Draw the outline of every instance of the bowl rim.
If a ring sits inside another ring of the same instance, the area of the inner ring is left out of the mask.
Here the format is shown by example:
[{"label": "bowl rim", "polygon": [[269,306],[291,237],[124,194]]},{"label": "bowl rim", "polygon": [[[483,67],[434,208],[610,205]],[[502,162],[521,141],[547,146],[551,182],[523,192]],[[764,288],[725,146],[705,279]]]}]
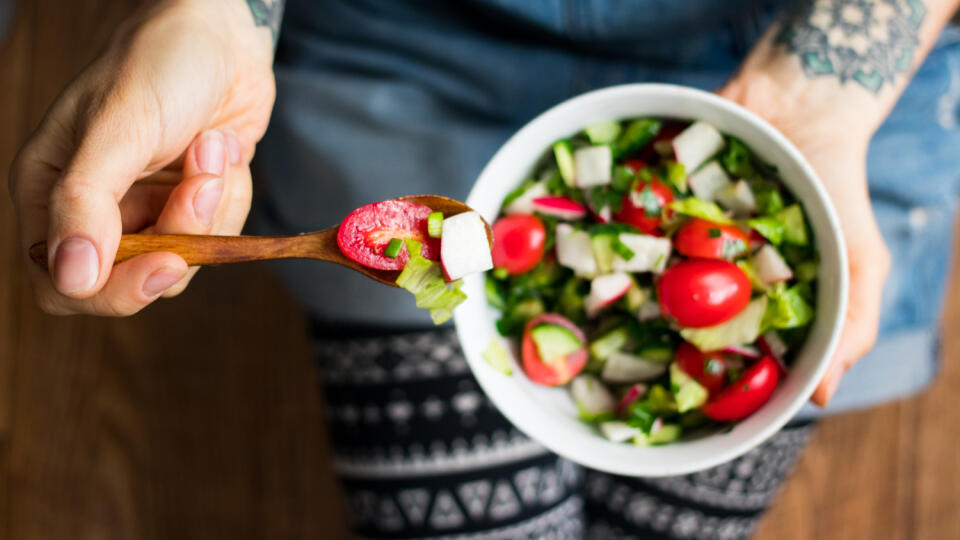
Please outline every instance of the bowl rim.
[{"label": "bowl rim", "polygon": [[[826,347],[812,374],[789,403],[774,419],[740,442],[729,446],[697,461],[639,472],[636,468],[626,469],[602,460],[586,458],[572,451],[573,445],[559,444],[557,440],[539,436],[544,430],[537,425],[526,421],[526,416],[502,405],[499,393],[489,388],[489,373],[476,369],[476,365],[486,365],[478,352],[471,353],[464,346],[464,354],[471,371],[480,386],[497,409],[518,429],[556,454],[594,469],[616,474],[647,477],[671,476],[699,471],[727,462],[746,453],[779,431],[809,399],[828,368],[840,337],[847,308],[849,271],[846,248],[837,213],[819,177],[798,149],[782,134],[764,119],[741,106],[710,92],[679,85],[656,83],[633,83],[607,87],[587,92],[562,101],[533,118],[507,140],[488,161],[473,186],[466,201],[469,206],[478,198],[498,159],[521,140],[538,129],[538,125],[593,101],[621,100],[626,97],[641,98],[657,95],[697,101],[739,118],[758,130],[798,166],[803,178],[798,181],[808,183],[825,214],[827,226],[837,251],[836,256],[840,274],[837,278],[838,303],[830,324]],[[466,315],[455,310],[454,319],[459,340],[465,344],[471,330]],[[822,250],[823,238],[818,240],[818,251]],[[546,148],[536,151],[541,156]]]}]

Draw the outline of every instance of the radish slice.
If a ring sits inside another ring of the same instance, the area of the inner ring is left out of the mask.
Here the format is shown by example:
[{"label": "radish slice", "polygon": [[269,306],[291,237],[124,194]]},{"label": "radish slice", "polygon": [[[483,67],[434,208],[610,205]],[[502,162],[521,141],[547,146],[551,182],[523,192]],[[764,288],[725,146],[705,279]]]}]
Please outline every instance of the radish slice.
[{"label": "radish slice", "polygon": [[559,196],[549,196],[533,199],[532,204],[534,210],[544,214],[560,218],[566,220],[575,220],[585,217],[587,213],[586,208],[580,204],[567,197]]},{"label": "radish slice", "polygon": [[624,442],[642,433],[640,429],[629,425],[621,421],[608,421],[600,424],[600,430],[607,439],[613,442]]},{"label": "radish slice", "polygon": [[677,161],[682,164],[688,172],[694,171],[708,159],[722,149],[724,145],[724,139],[718,130],[706,122],[698,121],[686,128],[672,140],[673,148]]},{"label": "radish slice", "polygon": [[627,293],[633,283],[632,279],[626,273],[620,272],[597,277],[592,280],[590,293],[586,297],[584,301],[585,309],[589,317],[593,317],[597,315],[600,310],[612,304]]},{"label": "radish slice", "polygon": [[625,393],[617,405],[615,411],[618,415],[622,414],[630,404],[638,400],[645,394],[647,389],[645,385],[641,384],[634,384]]},{"label": "radish slice", "polygon": [[526,214],[532,214],[534,211],[533,200],[538,198],[550,196],[545,183],[541,181],[532,185],[521,195],[504,208],[505,215]]},{"label": "radish slice", "polygon": [[731,185],[731,181],[722,167],[715,159],[688,177],[688,185],[696,197],[707,202],[713,202],[717,199],[717,195]]},{"label": "radish slice", "polygon": [[446,218],[443,222],[441,241],[441,259],[444,271],[448,280],[453,281],[470,274],[482,272],[493,268],[492,256],[488,239],[486,224],[478,212],[469,211]]},{"label": "radish slice", "polygon": [[762,355],[761,351],[756,348],[746,345],[741,345],[737,346],[731,346],[726,348],[721,352],[727,353],[736,354],[752,360],[760,359]]},{"label": "radish slice", "polygon": [[742,217],[748,216],[756,211],[756,201],[753,193],[747,182],[743,180],[739,180],[716,193],[716,199],[718,203],[727,209],[732,211],[735,216]]},{"label": "radish slice", "polygon": [[618,236],[620,241],[635,254],[628,260],[624,259],[619,255],[615,255],[612,264],[612,269],[616,271],[635,272],[662,272],[665,268],[671,252],[671,242],[669,238],[664,238],[648,235],[628,233],[622,233]]},{"label": "radish slice", "polygon": [[613,396],[604,384],[593,375],[585,374],[581,374],[574,378],[570,387],[571,394],[574,400],[578,405],[581,411],[592,416],[613,412],[616,404]]},{"label": "radish slice", "polygon": [[421,257],[436,261],[440,254],[440,239],[431,238],[428,233],[428,216],[432,213],[432,209],[424,205],[402,200],[389,200],[369,204],[358,208],[346,216],[337,231],[337,244],[346,257],[366,267],[384,270],[401,270],[409,259],[409,253],[405,244],[395,258],[386,257],[383,252],[392,239],[412,239],[421,243]]},{"label": "radish slice", "polygon": [[753,265],[758,278],[767,285],[789,280],[793,277],[792,271],[781,255],[772,245],[766,244],[759,249],[753,257]]},{"label": "radish slice", "polygon": [[585,188],[609,184],[611,180],[612,164],[612,155],[610,147],[606,145],[594,146],[578,149],[574,154],[575,184],[581,188]]},{"label": "radish slice", "polygon": [[573,269],[577,276],[591,278],[597,274],[597,266],[590,237],[587,232],[575,230],[571,225],[561,223],[556,226],[555,232],[557,259],[560,264]]},{"label": "radish slice", "polygon": [[638,356],[617,351],[610,354],[604,364],[601,377],[605,381],[617,383],[629,383],[633,382],[651,380],[661,376],[668,370],[668,364],[650,361]]}]

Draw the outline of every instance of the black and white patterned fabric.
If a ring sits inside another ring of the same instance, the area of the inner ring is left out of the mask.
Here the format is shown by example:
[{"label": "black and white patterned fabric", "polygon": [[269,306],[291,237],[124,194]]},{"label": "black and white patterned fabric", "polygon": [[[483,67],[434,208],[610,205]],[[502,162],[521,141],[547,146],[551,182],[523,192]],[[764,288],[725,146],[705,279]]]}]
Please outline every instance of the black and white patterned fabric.
[{"label": "black and white patterned fabric", "polygon": [[792,467],[809,434],[811,425],[789,426],[760,447],[731,462],[693,475],[656,479],[626,478],[588,470],[553,454],[515,429],[489,402],[470,373],[452,329],[392,333],[334,329],[317,324],[315,343],[334,456],[355,535],[360,538],[531,539],[623,539],[670,538],[736,539],[748,537]]}]

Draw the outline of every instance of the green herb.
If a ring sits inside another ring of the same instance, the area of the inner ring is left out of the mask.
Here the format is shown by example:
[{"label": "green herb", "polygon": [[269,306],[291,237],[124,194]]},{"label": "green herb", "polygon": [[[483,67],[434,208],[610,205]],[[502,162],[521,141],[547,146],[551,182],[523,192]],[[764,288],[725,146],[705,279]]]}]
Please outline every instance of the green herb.
[{"label": "green herb", "polygon": [[794,269],[794,277],[800,282],[810,282],[817,278],[818,272],[818,263],[813,260],[807,260],[798,264]]},{"label": "green herb", "polygon": [[632,121],[621,134],[617,139],[613,146],[614,154],[615,158],[629,155],[641,149],[657,136],[662,126],[662,121],[651,119],[638,119]]},{"label": "green herb", "polygon": [[598,212],[605,207],[609,206],[612,212],[619,212],[622,207],[622,203],[623,195],[607,186],[598,186],[589,191],[589,196],[592,207]]},{"label": "green herb", "polygon": [[732,259],[746,252],[747,250],[747,245],[741,238],[735,238],[733,239],[727,239],[723,241],[721,252],[721,257],[727,259]]},{"label": "green herb", "polygon": [[398,238],[394,238],[390,240],[390,241],[384,251],[384,256],[391,258],[396,258],[399,254],[403,246],[403,240]]},{"label": "green herb", "polygon": [[442,234],[442,225],[444,217],[442,212],[432,212],[428,217],[428,235],[433,238],[440,238]]},{"label": "green herb", "polygon": [[506,280],[509,276],[509,271],[505,268],[495,268],[492,272],[493,278],[500,280]]},{"label": "green herb", "polygon": [[708,234],[709,238],[718,238],[722,236],[722,231],[718,228],[711,228],[708,230]]},{"label": "green herb", "polygon": [[502,310],[507,306],[504,297],[502,284],[490,274],[485,275],[485,296],[489,305],[500,310]]},{"label": "green herb", "polygon": [[635,173],[628,167],[620,165],[617,165],[613,168],[611,180],[611,187],[615,190],[621,192],[626,192],[630,190],[636,177]]},{"label": "green herb", "polygon": [[618,255],[623,259],[627,261],[631,260],[635,255],[634,251],[632,250],[625,244],[620,240],[619,235],[613,237],[611,244],[611,249]]},{"label": "green herb", "polygon": [[733,176],[741,178],[754,178],[757,174],[752,162],[751,153],[743,143],[737,139],[732,137],[728,137],[726,150],[721,154],[721,161],[727,172]]},{"label": "green herb", "polygon": [[777,185],[770,181],[760,180],[753,183],[751,187],[754,194],[758,212],[763,215],[771,215],[776,213],[783,209],[784,205],[784,201]]},{"label": "green herb", "polygon": [[723,373],[723,363],[715,358],[709,358],[705,363],[704,367],[704,371],[709,374],[714,375],[718,375]]},{"label": "green herb", "polygon": [[504,198],[501,205],[502,208],[507,206],[514,201],[523,195],[536,181],[532,179],[526,179],[521,184],[521,185],[509,192]]}]

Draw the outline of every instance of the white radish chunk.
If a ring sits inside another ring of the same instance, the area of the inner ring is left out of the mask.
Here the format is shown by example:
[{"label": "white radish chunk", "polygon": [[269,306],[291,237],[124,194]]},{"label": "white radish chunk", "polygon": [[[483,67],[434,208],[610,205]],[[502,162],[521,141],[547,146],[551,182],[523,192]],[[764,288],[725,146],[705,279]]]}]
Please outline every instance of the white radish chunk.
[{"label": "white radish chunk", "polygon": [[609,146],[603,145],[601,146],[593,146],[579,149],[574,154],[575,184],[581,188],[587,188],[611,183],[612,161],[612,154]]},{"label": "white radish chunk", "polygon": [[485,223],[480,214],[474,211],[470,211],[455,215],[444,219],[442,226],[441,243],[441,261],[449,280],[456,280],[473,273],[482,272],[493,268],[492,257],[487,235]]},{"label": "white radish chunk", "polygon": [[769,349],[769,351],[774,356],[782,359],[788,350],[788,347],[776,331],[772,330],[762,335],[763,341]]},{"label": "white radish chunk", "polygon": [[634,255],[628,261],[619,255],[614,256],[612,266],[613,271],[636,272],[662,272],[665,268],[671,252],[671,239],[640,234],[622,233],[619,236],[619,241],[632,251]]},{"label": "white radish chunk", "polygon": [[582,218],[586,216],[587,212],[586,208],[582,205],[567,197],[561,196],[547,196],[534,199],[532,202],[533,209],[541,213],[566,220],[574,220]]},{"label": "white radish chunk", "polygon": [[617,351],[610,354],[604,364],[601,377],[605,381],[615,383],[630,383],[655,379],[667,372],[668,363],[656,362],[631,354]]},{"label": "white radish chunk", "polygon": [[641,322],[651,320],[661,316],[660,308],[658,303],[649,299],[641,305],[637,311],[637,317]]},{"label": "white radish chunk", "polygon": [[641,433],[640,429],[629,425],[621,421],[608,421],[600,424],[600,430],[607,439],[613,442],[624,442],[632,438]]},{"label": "white radish chunk", "polygon": [[716,199],[719,204],[725,208],[733,212],[736,217],[747,217],[756,211],[756,201],[753,193],[746,180],[738,180],[729,186],[716,193]]},{"label": "white radish chunk", "polygon": [[694,171],[707,160],[721,150],[724,145],[724,139],[720,132],[710,124],[702,121],[698,121],[690,125],[675,137],[672,142],[674,153],[676,157],[676,161],[684,165],[686,171],[690,172]]},{"label": "white radish chunk", "polygon": [[581,411],[590,415],[597,415],[607,413],[611,413],[615,410],[616,402],[614,396],[601,381],[594,376],[589,374],[581,374],[574,378],[570,387],[571,394]]},{"label": "white radish chunk", "polygon": [[570,224],[561,223],[556,226],[555,232],[557,259],[560,264],[574,270],[575,274],[580,277],[593,278],[597,273],[597,265],[594,255],[590,237],[587,232],[575,230]]},{"label": "white radish chunk", "polygon": [[541,181],[532,185],[519,197],[513,201],[504,208],[505,215],[526,214],[534,213],[533,200],[542,197],[550,196],[545,183]]},{"label": "white radish chunk", "polygon": [[622,272],[618,272],[597,277],[592,280],[590,292],[584,300],[584,306],[588,316],[592,317],[598,314],[600,310],[612,304],[627,293],[633,282],[628,274]]},{"label": "white radish chunk", "polygon": [[713,202],[717,199],[717,195],[726,189],[731,185],[731,181],[722,166],[715,159],[688,177],[688,184],[694,195],[701,200],[709,202]]},{"label": "white radish chunk", "polygon": [[758,278],[764,283],[769,285],[791,279],[793,275],[789,266],[776,249],[776,248],[769,244],[765,244],[753,255],[753,266]]}]

